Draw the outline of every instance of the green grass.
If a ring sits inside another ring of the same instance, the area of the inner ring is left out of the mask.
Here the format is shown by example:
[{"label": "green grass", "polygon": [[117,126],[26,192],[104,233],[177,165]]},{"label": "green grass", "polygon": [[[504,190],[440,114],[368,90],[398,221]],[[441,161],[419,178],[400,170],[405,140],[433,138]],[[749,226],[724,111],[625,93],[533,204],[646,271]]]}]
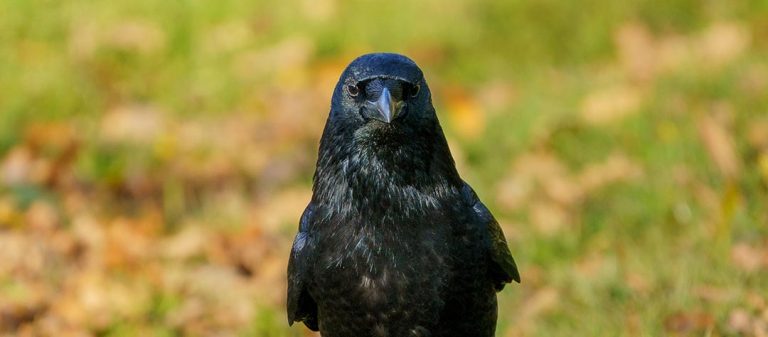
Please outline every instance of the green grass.
[{"label": "green grass", "polygon": [[[768,41],[768,8],[765,1],[549,1],[362,2],[340,1],[91,1],[0,1],[0,161],[22,147],[47,164],[62,162],[58,177],[52,181],[0,182],[0,197],[15,208],[6,219],[0,215],[0,235],[38,235],[24,215],[38,200],[53,205],[61,219],[61,233],[77,242],[77,224],[92,216],[108,229],[112,219],[140,219],[147,214],[159,214],[160,228],[141,232],[159,245],[191,225],[203,226],[208,241],[251,231],[263,251],[251,252],[245,243],[225,254],[204,244],[191,259],[175,260],[156,255],[127,270],[129,277],[154,288],[151,305],[127,321],[118,315],[104,323],[76,319],[79,328],[106,336],[156,335],[175,336],[221,326],[242,336],[302,336],[303,327],[287,328],[280,300],[261,300],[252,294],[279,293],[284,287],[258,270],[272,258],[287,258],[291,234],[305,200],[287,200],[276,219],[252,220],[287,190],[307,191],[314,166],[315,152],[333,84],[344,64],[365,51],[394,51],[410,55],[424,68],[441,119],[467,179],[504,224],[524,281],[501,292],[498,336],[577,336],[740,335],[728,324],[732,310],[746,308],[759,315],[746,298],[764,290],[768,280],[768,263],[750,271],[731,258],[735,246],[746,244],[759,250],[768,242],[768,171],[757,164],[768,155],[768,144],[755,144],[748,134],[768,115]],[[253,308],[249,322],[171,324],[175,313],[193,306],[186,288],[170,288],[154,274],[172,267],[184,271],[208,264],[234,266],[241,262],[257,266],[247,284],[273,288],[250,291]],[[642,80],[625,63],[617,41],[628,24],[642,28],[656,50],[673,43],[684,56],[668,67],[657,53],[656,71]],[[586,97],[619,86],[640,97],[627,116],[596,124],[582,117]],[[139,140],[109,134],[106,116],[124,107],[148,108],[160,125],[158,135],[139,134]],[[734,144],[725,144],[740,168],[734,175],[724,174],[704,139],[701,122],[712,117]],[[618,153],[640,173],[590,188],[579,178]],[[481,134],[466,136],[451,96],[458,91],[469,97],[486,122]],[[535,180],[519,205],[508,205],[500,196],[501,183],[512,176]],[[558,169],[532,178],[516,163],[531,156],[553,158]],[[707,36],[713,37],[715,50],[731,48],[728,27],[747,42],[721,62],[707,57]],[[579,197],[560,199],[546,184],[561,179]],[[543,216],[561,214],[558,227],[548,229],[536,212],[543,207]],[[11,287],[0,290],[0,298],[32,298]],[[503,84],[501,104],[486,96],[496,82]],[[53,289],[73,274],[63,274],[43,282]],[[15,284],[29,275],[0,276],[0,284]],[[75,157],[62,160],[68,148],[63,140],[74,140]],[[63,125],[74,134],[62,136],[50,126]],[[64,254],[67,268],[81,260]],[[104,266],[107,279],[120,274]],[[675,330],[675,318],[690,325]],[[56,302],[51,292],[41,301]]]}]

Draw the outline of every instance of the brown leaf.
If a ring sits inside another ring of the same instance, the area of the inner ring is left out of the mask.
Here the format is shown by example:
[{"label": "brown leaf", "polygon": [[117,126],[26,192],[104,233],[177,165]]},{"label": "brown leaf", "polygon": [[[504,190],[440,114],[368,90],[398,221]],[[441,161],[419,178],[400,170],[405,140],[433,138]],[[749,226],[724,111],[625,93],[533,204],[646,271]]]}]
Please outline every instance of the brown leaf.
[{"label": "brown leaf", "polygon": [[586,194],[610,184],[621,181],[638,178],[642,173],[641,168],[627,157],[620,153],[613,153],[604,162],[594,163],[585,167],[577,179],[584,193]]},{"label": "brown leaf", "polygon": [[533,181],[520,176],[510,175],[502,180],[498,185],[497,197],[496,198],[498,204],[508,210],[514,210],[523,208],[527,205],[531,194],[533,191]]},{"label": "brown leaf", "polygon": [[0,182],[6,185],[24,184],[31,181],[30,172],[32,171],[33,161],[32,153],[26,146],[16,146],[9,151],[0,165]]},{"label": "brown leaf", "polygon": [[581,106],[581,116],[588,123],[596,125],[603,125],[617,121],[638,112],[643,100],[641,92],[636,88],[625,86],[615,86],[617,87],[599,89],[587,95]]},{"label": "brown leaf", "polygon": [[202,50],[213,55],[226,55],[244,47],[253,39],[251,28],[245,20],[237,20],[223,23],[209,29],[202,41]]},{"label": "brown leaf", "polygon": [[697,44],[698,54],[711,66],[721,66],[734,60],[746,52],[750,46],[751,38],[749,29],[738,23],[732,22],[716,22],[706,29],[700,37]]},{"label": "brown leaf", "polygon": [[59,223],[59,216],[57,211],[48,203],[44,201],[38,200],[31,205],[27,211],[26,216],[26,221],[28,226],[35,231],[48,232],[54,230]]},{"label": "brown leaf", "polygon": [[629,23],[620,27],[614,38],[616,44],[619,52],[619,59],[626,72],[634,79],[644,81],[650,80],[655,76],[657,64],[656,48],[654,38],[649,30],[645,25],[638,23]]},{"label": "brown leaf", "polygon": [[736,332],[742,333],[746,333],[750,332],[752,324],[752,318],[748,311],[742,308],[737,308],[732,310],[729,316],[728,323],[728,328]]},{"label": "brown leaf", "polygon": [[18,225],[19,221],[21,217],[17,209],[17,205],[15,201],[10,196],[4,196],[0,198],[0,229],[6,226],[11,227]]},{"label": "brown leaf", "polygon": [[275,233],[279,232],[286,225],[293,227],[298,224],[299,219],[307,204],[311,198],[311,190],[306,188],[285,189],[277,195],[271,197],[262,204],[258,205],[255,210],[256,216],[252,219],[255,221],[253,224],[265,230]]},{"label": "brown leaf", "polygon": [[685,36],[675,35],[669,35],[661,38],[657,46],[658,50],[659,65],[658,66],[660,71],[673,72],[690,65],[693,60],[697,60],[693,56],[695,52],[692,47],[689,38]]},{"label": "brown leaf", "polygon": [[143,20],[129,20],[115,23],[108,31],[103,41],[114,47],[127,50],[138,52],[142,54],[150,54],[162,50],[166,45],[166,35],[159,25],[151,21]]},{"label": "brown leaf", "polygon": [[130,143],[144,145],[148,145],[155,141],[159,135],[161,135],[165,128],[164,113],[156,107],[144,105],[122,105],[112,109],[105,114],[101,121],[101,125],[100,132],[102,139],[110,142],[123,143]]},{"label": "brown leaf", "polygon": [[768,119],[757,119],[751,121],[747,131],[747,139],[752,147],[758,150],[763,150],[768,151]]},{"label": "brown leaf", "polygon": [[303,0],[301,2],[302,14],[307,18],[314,22],[322,23],[327,22],[335,17],[338,10],[338,4],[336,0]]},{"label": "brown leaf", "polygon": [[530,221],[540,233],[551,236],[558,234],[564,229],[568,223],[568,215],[567,211],[557,204],[549,202],[538,202],[540,203],[535,203],[530,206]]},{"label": "brown leaf", "polygon": [[495,112],[499,112],[508,107],[514,102],[518,94],[516,88],[510,83],[499,81],[495,81],[486,84],[478,90],[477,100],[480,105],[482,105],[484,111],[487,111],[491,113]]},{"label": "brown leaf", "polygon": [[729,130],[720,122],[714,118],[709,116],[703,116],[698,122],[699,135],[710,157],[724,176],[730,178],[737,177],[741,169],[741,165],[736,153],[733,138]]},{"label": "brown leaf", "polygon": [[302,36],[297,36],[284,39],[276,44],[262,49],[243,52],[234,60],[233,65],[235,74],[246,80],[251,80],[254,78],[262,78],[269,75],[283,76],[274,84],[280,89],[286,89],[301,83],[306,80],[306,67],[315,48],[314,41]]},{"label": "brown leaf", "polygon": [[557,289],[552,287],[546,287],[536,291],[531,297],[527,298],[521,306],[520,316],[518,319],[521,321],[529,321],[556,308],[560,299],[560,295]]},{"label": "brown leaf", "polygon": [[698,297],[709,302],[722,303],[728,300],[732,295],[729,289],[706,285],[700,285],[702,286],[697,286],[693,289],[693,293]]},{"label": "brown leaf", "polygon": [[446,89],[444,95],[449,119],[452,127],[460,137],[467,139],[475,139],[485,130],[486,124],[486,114],[472,96],[462,88],[458,87]]},{"label": "brown leaf", "polygon": [[731,259],[736,266],[745,271],[751,273],[756,271],[761,268],[768,266],[768,251],[751,246],[745,243],[739,243],[734,245],[731,251]]},{"label": "brown leaf", "polygon": [[715,319],[711,314],[703,312],[678,312],[667,317],[664,323],[665,327],[668,332],[683,334],[690,334],[698,332],[703,332],[712,329],[715,323]]},{"label": "brown leaf", "polygon": [[185,226],[180,232],[163,240],[163,245],[162,247],[163,255],[172,259],[188,259],[196,255],[204,253],[205,242],[209,239],[208,233],[200,226],[191,224]]}]

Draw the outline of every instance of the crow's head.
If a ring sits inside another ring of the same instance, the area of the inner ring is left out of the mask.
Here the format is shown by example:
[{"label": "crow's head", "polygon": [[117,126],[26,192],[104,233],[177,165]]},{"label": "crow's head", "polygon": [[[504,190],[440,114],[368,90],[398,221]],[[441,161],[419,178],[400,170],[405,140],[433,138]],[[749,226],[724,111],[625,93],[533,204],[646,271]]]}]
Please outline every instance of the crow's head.
[{"label": "crow's head", "polygon": [[421,70],[412,60],[402,55],[387,53],[376,53],[357,57],[343,72],[334,90],[330,112],[320,144],[317,168],[314,181],[315,201],[325,200],[336,205],[357,205],[368,212],[378,212],[382,210],[381,205],[399,205],[405,207],[413,200],[414,209],[403,210],[407,212],[415,212],[426,209],[420,202],[429,198],[433,188],[442,191],[454,191],[453,186],[460,186],[461,182],[431,101],[431,94]]},{"label": "crow's head", "polygon": [[405,132],[421,125],[436,123],[436,117],[431,101],[431,95],[420,69],[412,60],[402,55],[387,53],[376,53],[361,56],[353,61],[343,72],[334,92],[333,97],[330,121],[346,128],[357,129],[370,132]]}]

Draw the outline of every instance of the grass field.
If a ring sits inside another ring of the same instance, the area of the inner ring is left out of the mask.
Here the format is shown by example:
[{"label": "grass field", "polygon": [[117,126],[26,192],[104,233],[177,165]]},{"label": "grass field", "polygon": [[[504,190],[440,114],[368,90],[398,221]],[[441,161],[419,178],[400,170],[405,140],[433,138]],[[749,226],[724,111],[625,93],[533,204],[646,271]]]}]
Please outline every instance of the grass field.
[{"label": "grass field", "polygon": [[0,336],[310,336],[303,326],[287,327],[284,310],[285,268],[298,217],[309,199],[318,141],[327,115],[332,88],[346,64],[357,55],[373,51],[395,51],[411,56],[424,70],[460,171],[501,222],[524,279],[500,293],[499,336],[768,336],[768,1],[614,1],[359,1],[100,1],[0,0]]}]

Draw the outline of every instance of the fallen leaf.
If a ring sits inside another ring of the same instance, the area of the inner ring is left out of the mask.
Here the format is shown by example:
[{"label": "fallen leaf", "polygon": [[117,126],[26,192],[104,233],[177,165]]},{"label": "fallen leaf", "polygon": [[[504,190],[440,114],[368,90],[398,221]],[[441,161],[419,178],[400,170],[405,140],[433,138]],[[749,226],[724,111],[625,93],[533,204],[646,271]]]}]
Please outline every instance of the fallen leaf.
[{"label": "fallen leaf", "polygon": [[517,319],[520,321],[529,321],[554,309],[557,305],[560,299],[560,295],[556,288],[550,287],[545,287],[538,290],[530,297],[526,299],[520,307],[522,308]]},{"label": "fallen leaf", "polygon": [[728,323],[728,327],[735,332],[742,333],[746,333],[750,332],[752,324],[752,320],[751,316],[747,310],[741,308],[737,308],[732,310],[729,316]]},{"label": "fallen leaf", "polygon": [[638,112],[644,99],[639,89],[627,86],[617,86],[610,88],[604,88],[596,90],[586,96],[581,105],[581,116],[587,122],[594,125],[603,125],[618,121]]},{"label": "fallen leaf", "polygon": [[254,78],[264,78],[265,76],[274,75],[281,76],[280,80],[274,82],[278,89],[284,89],[299,86],[306,80],[306,68],[309,62],[311,56],[315,49],[315,45],[313,41],[303,36],[296,36],[287,38],[271,46],[265,48],[242,52],[233,62],[233,70],[235,74],[246,80],[251,80]]},{"label": "fallen leaf", "polygon": [[768,255],[766,251],[751,246],[745,243],[738,243],[731,249],[731,259],[735,265],[744,271],[751,273],[754,272],[768,264]]},{"label": "fallen leaf", "polygon": [[635,22],[622,25],[615,34],[614,39],[616,45],[619,53],[619,59],[624,69],[634,80],[647,81],[651,79],[655,76],[657,66],[657,62],[656,48],[654,38],[649,30],[645,25]]},{"label": "fallen leaf", "polygon": [[202,41],[202,49],[206,52],[213,55],[225,55],[236,51],[245,47],[253,39],[252,30],[246,21],[242,20],[236,20],[223,23],[209,29]]},{"label": "fallen leaf", "polygon": [[32,152],[27,147],[21,146],[16,146],[8,152],[0,165],[0,177],[4,185],[14,185],[26,183],[30,181],[30,173],[32,170],[33,161]]},{"label": "fallen leaf", "polygon": [[613,153],[604,161],[590,164],[584,168],[577,178],[583,193],[588,194],[593,191],[613,183],[637,178],[641,176],[642,170],[639,165],[630,160],[628,157],[620,153]]},{"label": "fallen leaf", "polygon": [[520,176],[510,175],[502,180],[498,185],[498,189],[496,199],[498,204],[508,210],[514,210],[521,209],[526,206],[533,191],[533,181]]},{"label": "fallen leaf", "polygon": [[42,232],[52,232],[59,224],[59,216],[57,211],[47,202],[39,200],[32,203],[26,213],[26,220],[27,224],[32,230]]},{"label": "fallen leaf", "polygon": [[738,23],[732,22],[717,22],[708,27],[699,38],[697,45],[698,53],[705,61],[709,66],[718,67],[733,61],[747,51],[750,45],[751,38],[749,29]]},{"label": "fallen leaf", "polygon": [[549,236],[553,236],[565,229],[565,228],[568,223],[568,212],[560,206],[556,204],[547,202],[539,202],[531,205],[529,213],[530,221],[539,232]]},{"label": "fallen leaf", "polygon": [[675,35],[668,35],[660,38],[659,42],[657,43],[658,65],[659,71],[671,73],[690,66],[692,62],[697,59],[693,56],[695,52],[692,47],[692,44],[687,36]]},{"label": "fallen leaf", "polygon": [[751,121],[747,131],[747,139],[752,147],[756,150],[761,150],[768,151],[768,119],[760,119]]},{"label": "fallen leaf", "polygon": [[445,90],[444,94],[449,120],[452,127],[460,137],[467,139],[474,139],[484,132],[486,125],[486,117],[485,113],[480,106],[471,95],[462,88],[456,87]]},{"label": "fallen leaf", "polygon": [[303,0],[301,2],[302,14],[311,21],[321,23],[327,22],[335,17],[338,10],[338,4],[336,0]]},{"label": "fallen leaf", "polygon": [[149,145],[154,142],[157,137],[161,135],[165,128],[164,113],[157,107],[146,105],[122,105],[109,110],[104,116],[101,121],[100,131],[102,139],[109,142]]},{"label": "fallen leaf", "polygon": [[670,332],[682,334],[702,333],[713,328],[715,321],[714,317],[711,314],[703,312],[678,312],[667,317],[664,322],[665,329]]},{"label": "fallen leaf", "polygon": [[106,31],[103,42],[117,48],[138,52],[142,54],[149,54],[157,52],[166,47],[166,35],[159,25],[152,21],[135,19],[137,20],[129,20],[116,23]]},{"label": "fallen leaf", "polygon": [[709,116],[703,116],[698,121],[698,126],[699,134],[706,150],[712,160],[724,176],[728,178],[735,178],[739,173],[741,168],[741,164],[737,156],[732,135],[728,129],[714,118]]}]

